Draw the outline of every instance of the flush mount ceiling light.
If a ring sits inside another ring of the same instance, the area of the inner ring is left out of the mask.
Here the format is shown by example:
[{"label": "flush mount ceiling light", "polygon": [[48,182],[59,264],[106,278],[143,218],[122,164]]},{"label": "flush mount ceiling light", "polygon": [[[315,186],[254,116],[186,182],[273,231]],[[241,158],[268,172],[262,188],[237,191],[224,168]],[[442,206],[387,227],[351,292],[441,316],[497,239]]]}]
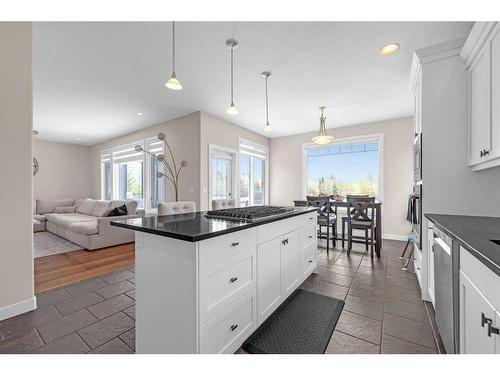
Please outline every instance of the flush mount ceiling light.
[{"label": "flush mount ceiling light", "polygon": [[239,113],[234,104],[234,64],[233,62],[234,58],[234,49],[236,49],[237,48],[239,44],[237,40],[232,39],[228,39],[226,42],[227,47],[230,51],[230,87],[231,99],[231,103],[229,107],[226,111],[226,113],[232,115],[236,115]]},{"label": "flush mount ceiling light", "polygon": [[333,139],[333,137],[328,135],[326,131],[326,127],[325,124],[326,118],[324,115],[324,110],[327,108],[324,106],[319,107],[319,108],[321,112],[320,121],[320,128],[317,136],[313,137],[312,139],[314,143],[322,145],[331,143]]},{"label": "flush mount ceiling light", "polygon": [[172,90],[173,90],[177,91],[182,90],[182,86],[180,82],[177,78],[175,72],[175,24],[173,20],[172,22],[172,41],[173,55],[172,53],[173,61],[173,65],[172,73],[170,78],[165,84],[166,87]]},{"label": "flush mount ceiling light", "polygon": [[386,56],[391,55],[395,53],[399,50],[400,46],[398,43],[391,43],[384,46],[379,50],[380,54]]},{"label": "flush mount ceiling light", "polygon": [[263,130],[267,132],[272,130],[272,128],[269,122],[269,113],[268,94],[268,79],[271,75],[271,73],[267,71],[264,72],[260,74],[265,78],[265,88],[266,108],[266,124]]},{"label": "flush mount ceiling light", "polygon": [[138,112],[137,115],[139,116],[143,116],[143,112]]}]

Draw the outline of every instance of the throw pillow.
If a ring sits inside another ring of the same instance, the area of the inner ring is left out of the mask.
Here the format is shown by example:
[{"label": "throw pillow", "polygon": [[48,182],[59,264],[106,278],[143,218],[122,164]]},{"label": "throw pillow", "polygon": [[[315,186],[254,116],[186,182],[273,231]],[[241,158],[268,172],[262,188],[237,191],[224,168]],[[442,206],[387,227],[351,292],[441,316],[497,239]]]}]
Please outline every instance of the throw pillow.
[{"label": "throw pillow", "polygon": [[68,206],[66,207],[55,207],[54,212],[55,213],[74,213],[75,211],[75,206]]},{"label": "throw pillow", "polygon": [[127,208],[125,204],[119,207],[116,207],[108,212],[107,216],[109,217],[112,216],[123,216],[128,215]]}]

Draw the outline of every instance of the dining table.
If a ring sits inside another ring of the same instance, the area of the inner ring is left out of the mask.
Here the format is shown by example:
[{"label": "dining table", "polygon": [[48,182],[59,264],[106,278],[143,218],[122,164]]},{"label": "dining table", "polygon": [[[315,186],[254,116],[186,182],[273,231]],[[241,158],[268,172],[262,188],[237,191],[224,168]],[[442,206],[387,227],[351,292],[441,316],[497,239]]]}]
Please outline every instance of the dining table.
[{"label": "dining table", "polygon": [[[382,201],[377,200],[375,203],[375,251],[378,259],[381,255],[382,235]],[[331,208],[335,213],[338,218],[337,211],[338,208],[348,208],[348,203],[346,199],[330,199],[330,204]],[[307,200],[294,200],[294,206],[307,206]],[[338,233],[334,233],[335,240],[347,240],[347,238],[338,237]],[[358,243],[365,243],[364,240],[353,239],[353,242]]]}]

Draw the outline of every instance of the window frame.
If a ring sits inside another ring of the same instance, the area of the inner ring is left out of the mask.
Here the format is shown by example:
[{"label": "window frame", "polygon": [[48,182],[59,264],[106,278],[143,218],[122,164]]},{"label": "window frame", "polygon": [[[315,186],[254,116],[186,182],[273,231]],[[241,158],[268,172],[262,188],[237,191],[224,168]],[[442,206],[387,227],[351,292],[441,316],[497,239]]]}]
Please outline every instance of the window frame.
[{"label": "window frame", "polygon": [[[106,199],[104,187],[105,171],[103,163],[103,157],[108,154],[111,165],[111,200],[117,200],[118,182],[115,167],[114,153],[139,145],[146,148],[150,142],[156,140],[156,137],[148,137],[139,139],[135,142],[131,142],[109,148],[104,149],[100,151],[100,161],[99,161],[101,181],[100,182],[100,195],[101,199]],[[143,209],[150,212],[156,209],[152,207],[151,196],[152,198],[151,173],[152,164],[150,156],[144,153],[142,153],[141,160],[143,164],[142,181],[144,207]],[[166,200],[167,190],[167,185],[166,180],[164,177],[161,182],[164,186],[162,202]],[[165,145],[162,143],[162,153],[165,154]]]},{"label": "window frame", "polygon": [[232,155],[232,190],[233,198],[237,206],[239,206],[239,154],[238,150],[222,146],[215,144],[209,144],[208,147],[208,208],[212,210],[213,180],[213,167],[212,163],[213,155],[219,153]]},{"label": "window frame", "polygon": [[333,142],[327,145],[318,145],[312,142],[302,143],[302,198],[306,199],[308,187],[308,174],[307,151],[312,148],[330,147],[332,146],[345,144],[358,143],[378,142],[379,156],[378,191],[377,200],[382,202],[384,195],[384,169],[383,171],[384,158],[383,133],[375,133],[366,135],[338,138],[334,138]]},{"label": "window frame", "polygon": [[[238,141],[238,168],[240,165],[240,159],[241,155],[246,155],[250,156],[249,175],[249,201],[253,195],[253,184],[251,183],[252,179],[253,171],[253,159],[256,158],[263,159],[265,164],[264,179],[264,205],[269,205],[269,199],[270,192],[269,188],[270,186],[269,179],[269,147],[256,142],[250,141],[244,138],[240,137]],[[238,198],[237,205],[240,206],[240,175],[238,170],[238,182],[237,186],[238,190]],[[252,147],[260,151],[263,155],[261,156],[257,154],[260,152],[252,153],[241,149],[242,149]]]}]

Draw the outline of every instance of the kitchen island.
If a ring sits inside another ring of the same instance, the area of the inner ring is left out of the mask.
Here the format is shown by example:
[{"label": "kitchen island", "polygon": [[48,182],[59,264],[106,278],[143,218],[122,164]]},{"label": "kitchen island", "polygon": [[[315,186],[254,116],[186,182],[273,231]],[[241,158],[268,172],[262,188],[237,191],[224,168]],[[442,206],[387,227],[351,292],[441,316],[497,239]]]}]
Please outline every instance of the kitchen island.
[{"label": "kitchen island", "polygon": [[206,212],[201,212],[162,216],[153,216],[123,221],[115,221],[110,224],[136,231],[136,353],[234,353],[243,343],[317,267],[316,207],[290,207],[283,213],[264,217],[248,222],[211,218],[206,218]]}]

